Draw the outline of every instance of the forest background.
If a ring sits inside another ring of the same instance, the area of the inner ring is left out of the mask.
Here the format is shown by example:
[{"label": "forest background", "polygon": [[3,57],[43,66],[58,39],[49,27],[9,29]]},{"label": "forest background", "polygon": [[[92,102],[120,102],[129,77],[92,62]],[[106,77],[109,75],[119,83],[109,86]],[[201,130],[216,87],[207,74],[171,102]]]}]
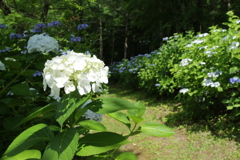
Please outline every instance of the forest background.
[{"label": "forest background", "polygon": [[190,30],[196,32],[207,32],[210,26],[217,25],[224,28],[221,24],[229,19],[226,14],[229,10],[233,11],[235,15],[240,15],[240,1],[236,0],[175,0],[171,1],[165,0],[82,0],[43,0],[39,1],[33,0],[0,0],[0,24],[6,24],[13,32],[22,34],[26,30],[33,28],[38,23],[46,23],[58,20],[68,29],[64,32],[72,31],[77,24],[88,24],[87,33],[90,52],[97,55],[101,59],[108,65],[115,61],[120,61],[123,59],[150,52],[160,47],[163,42],[163,38],[173,35],[175,33],[185,33]]}]

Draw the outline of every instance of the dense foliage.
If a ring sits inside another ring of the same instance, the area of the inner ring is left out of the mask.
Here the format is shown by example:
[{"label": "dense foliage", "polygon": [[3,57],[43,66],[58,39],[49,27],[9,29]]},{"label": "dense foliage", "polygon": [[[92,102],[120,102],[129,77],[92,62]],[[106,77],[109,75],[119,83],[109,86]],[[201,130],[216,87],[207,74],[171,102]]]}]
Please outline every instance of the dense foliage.
[{"label": "dense foliage", "polygon": [[170,37],[166,37],[162,40],[166,41],[160,48],[148,54],[136,56],[118,63],[114,63],[110,66],[111,76],[112,80],[118,81],[120,83],[129,87],[140,88],[147,91],[149,94],[153,93],[161,95],[174,95],[181,102],[183,109],[187,111],[186,117],[196,119],[210,119],[218,115],[223,115],[227,114],[229,119],[236,122],[239,120],[240,113],[239,106],[239,64],[240,60],[239,53],[239,27],[239,17],[235,16],[232,12],[228,12],[229,22],[223,24],[227,26],[227,30],[216,26],[209,27],[209,33],[200,33],[195,36],[192,32],[190,32],[184,36],[180,34],[176,34]]},{"label": "dense foliage", "polygon": [[[164,125],[152,122],[144,122],[143,116],[146,109],[140,102],[134,104],[121,99],[108,97],[102,99],[99,95],[106,93],[106,83],[108,83],[108,68],[103,61],[90,53],[92,46],[89,42],[90,36],[86,37],[88,24],[77,24],[73,30],[66,29],[67,25],[57,21],[47,23],[38,23],[33,28],[22,33],[12,33],[12,28],[8,28],[6,24],[0,24],[1,37],[0,72],[0,119],[3,125],[0,126],[1,130],[1,142],[0,148],[1,160],[30,159],[60,160],[83,159],[86,157],[93,159],[101,159],[103,158],[123,160],[130,157],[134,160],[138,158],[132,153],[126,152],[116,156],[115,152],[119,147],[130,142],[128,138],[139,133],[145,133],[148,135],[160,137],[167,137],[175,134],[171,129]],[[116,120],[127,126],[129,132],[125,136],[109,131],[101,122],[104,114]]]},{"label": "dense foliage", "polygon": [[[153,0],[149,1],[143,0],[60,0],[46,0],[42,1],[24,0],[25,1],[17,0],[0,0],[1,6],[0,23],[8,25],[9,28],[12,28],[12,32],[20,33],[31,28],[36,24],[42,22],[46,23],[58,20],[66,26],[65,31],[76,29],[75,26],[79,24],[89,24],[88,34],[83,36],[91,37],[89,43],[94,46],[93,54],[95,54],[107,64],[140,54],[144,54],[156,49],[162,44],[161,38],[170,36],[176,33],[185,33],[191,30],[195,33],[200,32],[209,32],[209,26],[216,25],[223,27],[222,23],[227,21],[226,12],[231,10],[239,16],[240,4],[239,0],[194,0],[190,2],[187,0],[172,1],[166,0]],[[77,38],[83,35],[78,35],[72,32]]]}]

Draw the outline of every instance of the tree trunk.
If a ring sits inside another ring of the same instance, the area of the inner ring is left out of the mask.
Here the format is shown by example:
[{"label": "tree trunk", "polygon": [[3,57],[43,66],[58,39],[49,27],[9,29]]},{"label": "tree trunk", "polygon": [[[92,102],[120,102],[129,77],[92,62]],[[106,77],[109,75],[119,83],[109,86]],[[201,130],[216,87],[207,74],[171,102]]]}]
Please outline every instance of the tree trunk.
[{"label": "tree trunk", "polygon": [[127,19],[125,26],[125,35],[124,48],[124,59],[128,58],[127,57],[128,41],[128,27],[129,23]]},{"label": "tree trunk", "polygon": [[10,13],[11,15],[11,11],[10,8],[9,8],[4,0],[0,0],[0,6],[5,16],[9,15]]},{"label": "tree trunk", "polygon": [[112,44],[111,57],[111,63],[110,61],[111,65],[113,63],[114,55],[114,51],[115,41],[115,37],[113,32],[112,37]]},{"label": "tree trunk", "polygon": [[44,3],[41,17],[42,22],[46,22],[47,18],[48,10],[49,12],[50,2],[49,4],[50,0],[44,0]]},{"label": "tree trunk", "polygon": [[103,31],[102,22],[102,18],[100,18],[99,21],[99,29],[100,33],[99,37],[100,35],[99,40],[100,49],[99,52],[99,57],[102,61],[103,57]]}]

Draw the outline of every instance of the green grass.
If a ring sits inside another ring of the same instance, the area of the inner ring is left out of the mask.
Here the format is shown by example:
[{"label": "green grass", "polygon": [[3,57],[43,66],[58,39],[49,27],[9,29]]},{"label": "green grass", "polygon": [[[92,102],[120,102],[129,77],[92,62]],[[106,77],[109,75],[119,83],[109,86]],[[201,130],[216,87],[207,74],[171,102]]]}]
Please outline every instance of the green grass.
[{"label": "green grass", "polygon": [[[145,121],[150,121],[162,123],[169,122],[165,124],[170,127],[177,133],[170,137],[152,137],[144,134],[140,134],[132,137],[131,136],[129,140],[133,143],[125,145],[121,147],[118,153],[125,151],[130,151],[136,154],[139,160],[229,160],[236,160],[240,159],[240,150],[239,145],[237,141],[226,136],[219,136],[213,133],[213,131],[208,129],[208,127],[202,123],[195,123],[190,125],[187,123],[179,123],[177,118],[172,118],[168,116],[176,114],[180,111],[177,109],[180,105],[173,101],[165,101],[156,97],[149,97],[146,92],[135,90],[127,89],[121,86],[110,84],[109,87],[109,94],[104,96],[122,98],[131,102],[136,102],[140,99],[147,108],[146,112],[144,116]],[[119,133],[126,133],[127,129],[126,127],[115,120],[105,116],[103,120],[103,124],[107,127],[108,130],[113,131]]]}]

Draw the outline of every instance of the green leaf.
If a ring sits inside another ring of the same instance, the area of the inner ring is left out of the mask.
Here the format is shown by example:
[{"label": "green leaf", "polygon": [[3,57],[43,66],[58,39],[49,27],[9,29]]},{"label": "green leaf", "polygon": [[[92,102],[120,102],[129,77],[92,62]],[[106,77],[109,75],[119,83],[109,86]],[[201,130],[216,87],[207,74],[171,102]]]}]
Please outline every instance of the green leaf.
[{"label": "green leaf", "polygon": [[[77,108],[83,104],[88,98],[89,97],[86,97],[80,100],[73,95],[74,94],[68,94],[70,95],[66,95],[62,97],[56,110],[56,119],[59,124],[60,124],[61,128],[63,124],[75,110]],[[75,117],[76,120],[79,117]]]},{"label": "green leaf", "polygon": [[30,93],[29,86],[26,84],[18,84],[13,86],[12,85],[11,90],[12,92],[17,95],[30,95]]},{"label": "green leaf", "polygon": [[217,87],[217,89],[219,92],[223,92],[223,88],[221,87]]},{"label": "green leaf", "polygon": [[87,96],[83,98],[79,101],[77,102],[79,103],[75,103],[76,109],[77,107],[76,114],[74,116],[75,121],[77,122],[88,109],[87,107],[83,108],[79,108],[90,98],[90,95]]},{"label": "green leaf", "polygon": [[59,102],[57,107],[56,110],[56,119],[59,124],[60,124],[61,127],[61,129],[63,124],[69,116],[73,113],[76,108],[72,107],[72,105],[75,101],[75,100],[74,96],[73,98],[70,98],[65,96],[63,97],[62,97],[60,102]]},{"label": "green leaf", "polygon": [[132,110],[128,110],[128,114],[134,116],[140,117],[144,114],[146,109],[144,105],[139,101],[136,103],[135,104],[135,109]]},{"label": "green leaf", "polygon": [[71,128],[70,129],[59,134],[51,140],[45,150],[43,155],[42,160],[71,160],[75,154],[77,148],[78,142],[78,136],[79,136],[76,130],[77,129]]},{"label": "green leaf", "polygon": [[227,106],[228,111],[229,110],[232,110],[234,108],[240,107],[240,104],[233,104],[235,105],[231,105]]},{"label": "green leaf", "polygon": [[85,120],[78,123],[79,124],[83,127],[89,130],[102,131],[106,131],[106,127],[102,124],[99,122],[92,120]]},{"label": "green leaf", "polygon": [[145,133],[151,136],[162,137],[168,137],[176,133],[173,130],[166,126],[162,124],[153,122],[148,122],[142,125],[141,126],[141,132]]},{"label": "green leaf", "polygon": [[18,70],[20,69],[18,68],[20,68],[22,64],[20,62],[8,60],[3,63],[6,65],[14,68]]},{"label": "green leaf", "polygon": [[120,146],[131,142],[128,141],[124,139],[126,138],[118,134],[111,132],[99,132],[97,133],[89,134],[81,138],[80,139],[79,141],[81,146],[79,151],[76,154],[79,156],[88,156],[103,153],[116,148],[120,147]]},{"label": "green leaf", "polygon": [[114,149],[119,148],[119,147],[128,143],[129,143],[131,142],[124,140],[126,141],[123,141],[119,143],[114,144],[106,146],[99,147],[97,146],[82,146],[82,147],[76,154],[76,155],[81,156],[89,156],[103,153]]},{"label": "green leaf", "polygon": [[239,68],[236,66],[231,67],[229,70],[230,75],[231,74],[235,73],[239,71]]},{"label": "green leaf", "polygon": [[105,114],[106,113],[111,113],[121,110],[126,110],[135,109],[135,108],[134,104],[131,103],[127,101],[120,98],[105,97],[101,99],[102,101],[102,108],[100,108],[100,109],[97,113]]},{"label": "green leaf", "polygon": [[127,115],[119,111],[120,112],[116,112],[107,114],[108,116],[120,122],[125,124],[126,125],[128,126],[126,127],[130,127],[130,121]]},{"label": "green leaf", "polygon": [[137,160],[137,156],[133,153],[131,152],[126,152],[122,153],[115,158],[115,160]]},{"label": "green leaf", "polygon": [[55,110],[57,104],[58,103],[54,102],[52,103],[51,103],[45,106],[30,114],[30,115],[23,119],[22,120],[18,125],[20,125],[28,121],[43,115],[48,112]]},{"label": "green leaf", "polygon": [[37,150],[26,150],[12,157],[8,157],[6,156],[1,159],[2,160],[21,160],[34,159],[38,159],[40,160],[41,158],[41,152]]},{"label": "green leaf", "polygon": [[130,118],[137,124],[143,121],[143,118],[135,116],[131,116],[129,115]]},{"label": "green leaf", "polygon": [[79,141],[81,144],[97,146],[105,146],[114,144],[119,143],[125,140],[125,136],[124,138],[123,136],[113,132],[96,132],[98,133],[88,134],[83,137],[79,139],[81,140]]},{"label": "green leaf", "polygon": [[25,116],[17,114],[12,117],[9,117],[5,119],[4,119],[3,123],[4,129],[14,131],[14,130],[18,130],[19,128],[18,124],[20,120],[21,121],[24,117]]},{"label": "green leaf", "polygon": [[43,141],[48,141],[52,139],[53,138],[53,134],[52,133],[49,129],[46,124],[38,124],[36,125],[31,127],[24,131],[18,136],[16,137],[7,149],[4,155],[10,156],[14,156],[22,152],[23,151],[28,149],[33,146],[37,143]]},{"label": "green leaf", "polygon": [[23,74],[23,76],[30,76],[36,72],[35,70],[26,70]]}]

